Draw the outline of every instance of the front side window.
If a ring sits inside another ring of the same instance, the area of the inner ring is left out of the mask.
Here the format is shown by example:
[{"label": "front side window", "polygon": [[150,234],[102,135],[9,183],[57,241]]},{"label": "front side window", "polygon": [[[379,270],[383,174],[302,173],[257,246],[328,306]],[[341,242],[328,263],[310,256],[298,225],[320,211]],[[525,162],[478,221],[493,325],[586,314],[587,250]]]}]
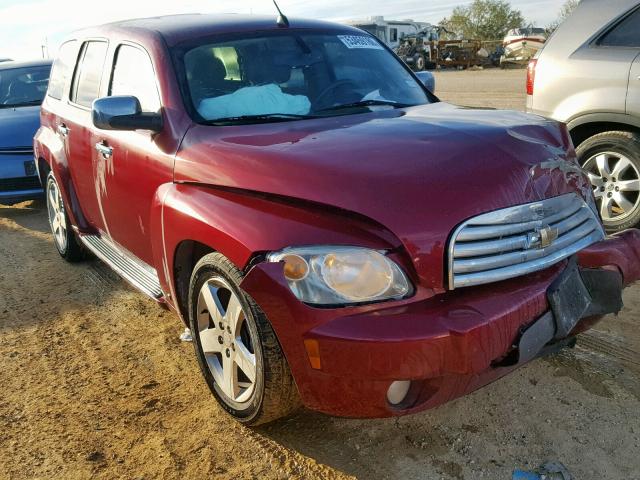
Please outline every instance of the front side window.
[{"label": "front side window", "polygon": [[633,13],[628,16],[601,39],[600,45],[604,46],[625,47],[640,47],[640,9],[636,9]]},{"label": "front side window", "polygon": [[93,100],[99,97],[101,80],[107,49],[107,43],[100,41],[89,41],[84,44],[78,65],[75,74],[71,94],[71,100],[75,103],[87,107],[91,107]]},{"label": "front side window", "polygon": [[24,106],[37,105],[41,104],[45,96],[51,68],[49,65],[24,67],[0,70],[0,108],[11,108]]},{"label": "front side window", "polygon": [[75,61],[74,55],[76,51],[76,41],[70,41],[65,43],[60,47],[57,59],[54,62],[49,83],[48,91],[48,95],[53,98],[60,100],[63,94],[64,88],[71,74]]},{"label": "front side window", "polygon": [[110,88],[109,95],[128,95],[137,97],[140,102],[141,108],[143,112],[157,112],[160,108],[160,103],[156,83],[154,70],[149,57],[147,53],[140,49],[129,45],[121,45],[118,49],[116,55]]},{"label": "front side window", "polygon": [[234,38],[229,40],[179,46],[173,53],[179,66],[183,69],[187,98],[202,122],[264,120],[267,115],[271,121],[366,112],[369,107],[396,108],[429,103],[429,97],[422,87],[394,56],[387,51],[377,40],[366,34],[343,33],[303,33],[292,31],[274,33],[247,38]]}]

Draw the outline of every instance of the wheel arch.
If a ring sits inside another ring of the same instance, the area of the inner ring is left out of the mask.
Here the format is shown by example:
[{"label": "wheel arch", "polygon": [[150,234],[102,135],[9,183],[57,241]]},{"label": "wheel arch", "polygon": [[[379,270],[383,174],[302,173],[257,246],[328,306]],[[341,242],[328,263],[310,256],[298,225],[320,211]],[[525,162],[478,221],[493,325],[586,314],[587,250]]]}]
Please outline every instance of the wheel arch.
[{"label": "wheel arch", "polygon": [[592,136],[609,131],[627,131],[636,133],[640,133],[640,120],[629,115],[612,113],[604,113],[600,114],[589,114],[578,117],[568,122],[567,125],[575,148]]},{"label": "wheel arch", "polygon": [[[381,231],[380,227],[363,223],[362,219],[344,218],[346,214],[303,207],[246,192],[230,191],[216,188],[182,184],[170,184],[158,192],[157,205],[159,213],[152,228],[159,229],[159,235],[154,234],[154,253],[156,266],[163,265],[161,281],[164,292],[170,292],[170,303],[187,323],[188,286],[194,266],[205,254],[218,251],[240,270],[246,272],[269,251],[276,251],[289,246],[318,244],[357,245],[379,249],[395,249],[402,243],[386,231]],[[345,228],[345,221],[349,222],[350,228]]]},{"label": "wheel arch", "polygon": [[193,270],[198,262],[207,254],[217,252],[214,248],[209,245],[193,240],[183,240],[176,248],[173,258],[173,282],[175,286],[175,305],[185,323],[188,323],[188,306],[189,284]]}]

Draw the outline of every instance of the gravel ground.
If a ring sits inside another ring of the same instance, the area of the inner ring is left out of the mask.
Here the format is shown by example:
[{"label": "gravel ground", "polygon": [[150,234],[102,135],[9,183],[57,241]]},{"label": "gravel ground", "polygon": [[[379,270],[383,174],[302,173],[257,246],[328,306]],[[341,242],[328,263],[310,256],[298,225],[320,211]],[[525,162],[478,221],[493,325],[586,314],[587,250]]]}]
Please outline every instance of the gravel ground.
[{"label": "gravel ground", "polygon": [[[594,331],[582,336],[576,349],[538,360],[482,390],[434,410],[405,418],[369,421],[337,419],[305,411],[290,419],[251,431],[234,423],[218,408],[201,379],[191,345],[179,343],[180,321],[128,287],[97,260],[73,266],[63,262],[54,250],[41,202],[0,208],[0,384],[0,479],[168,478],[275,479],[299,478],[422,479],[510,479],[513,468],[533,468],[550,459],[564,463],[578,480],[640,480],[640,338],[636,324],[640,307],[640,287],[629,288],[625,296],[626,309],[620,316],[607,318]],[[523,71],[439,72],[437,91],[443,99],[466,105],[522,108]]]},{"label": "gravel ground", "polygon": [[506,70],[486,69],[488,70],[468,71],[447,70],[436,72],[436,93],[441,100],[461,105],[479,107],[488,107],[518,110],[524,110],[526,101],[526,70],[519,69],[515,70]]}]

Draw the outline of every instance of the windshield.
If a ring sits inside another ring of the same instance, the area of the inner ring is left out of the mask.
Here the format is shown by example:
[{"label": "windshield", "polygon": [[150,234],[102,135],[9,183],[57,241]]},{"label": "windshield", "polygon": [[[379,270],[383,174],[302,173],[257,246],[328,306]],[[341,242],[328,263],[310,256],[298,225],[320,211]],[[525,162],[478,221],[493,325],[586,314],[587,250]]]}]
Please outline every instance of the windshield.
[{"label": "windshield", "polygon": [[0,108],[7,108],[32,105],[40,105],[45,97],[51,66],[41,66],[14,68],[5,70],[0,70]]},{"label": "windshield", "polygon": [[178,63],[184,69],[188,101],[205,123],[268,121],[283,121],[363,112],[373,108],[396,108],[430,103],[428,94],[398,60],[369,35],[348,34],[306,33],[291,31],[194,45],[175,51]]}]

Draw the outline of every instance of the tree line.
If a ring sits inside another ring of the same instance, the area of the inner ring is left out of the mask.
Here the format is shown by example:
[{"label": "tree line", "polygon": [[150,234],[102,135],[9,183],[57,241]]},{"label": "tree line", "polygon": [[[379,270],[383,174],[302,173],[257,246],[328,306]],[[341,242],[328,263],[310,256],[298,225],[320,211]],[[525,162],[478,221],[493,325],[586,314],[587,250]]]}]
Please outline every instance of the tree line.
[{"label": "tree line", "polygon": [[[445,34],[451,37],[485,40],[496,40],[501,39],[512,29],[530,26],[520,10],[513,8],[507,0],[474,0],[470,5],[455,7],[451,15],[440,22],[439,26]],[[566,0],[559,12],[557,20],[546,26],[547,34],[552,33],[572,12],[581,0]]]}]

